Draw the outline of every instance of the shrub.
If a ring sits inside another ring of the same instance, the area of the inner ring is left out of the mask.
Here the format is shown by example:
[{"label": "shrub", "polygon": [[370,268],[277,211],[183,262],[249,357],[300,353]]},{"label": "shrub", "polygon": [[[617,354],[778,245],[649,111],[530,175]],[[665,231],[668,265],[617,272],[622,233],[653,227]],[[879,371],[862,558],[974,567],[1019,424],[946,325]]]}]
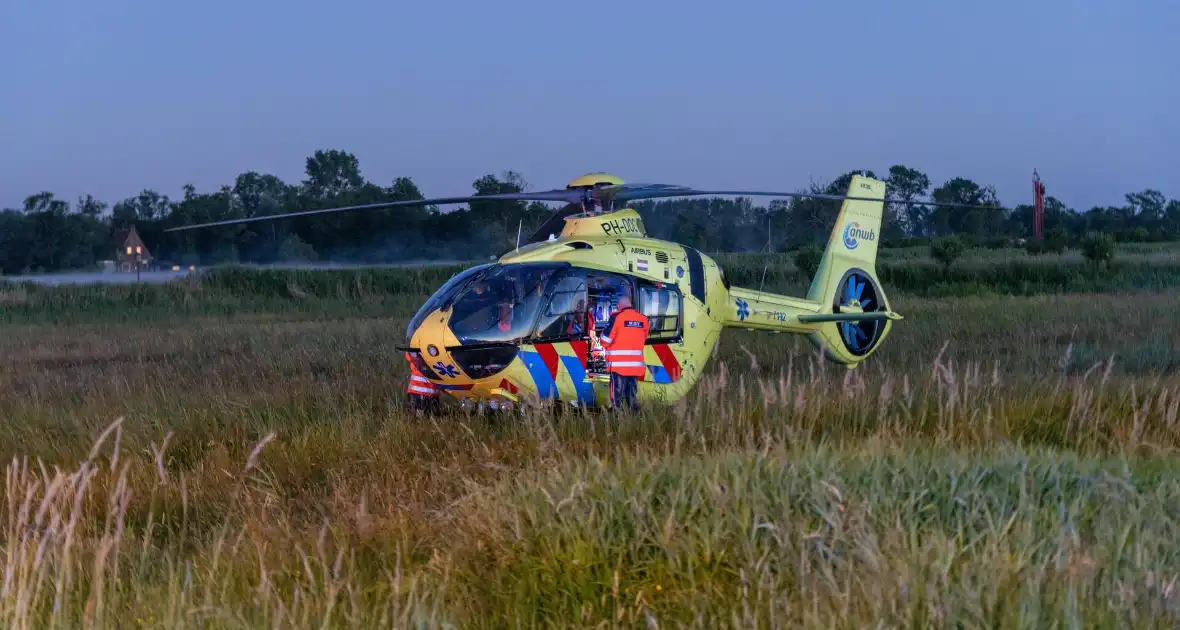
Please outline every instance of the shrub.
[{"label": "shrub", "polygon": [[1082,252],[1085,258],[1096,265],[1112,262],[1114,253],[1114,240],[1112,236],[1106,233],[1092,232],[1085,237],[1082,243]]},{"label": "shrub", "polygon": [[947,271],[964,253],[966,248],[962,239],[957,236],[951,236],[943,238],[937,240],[931,244],[930,249],[931,256],[944,266]]}]

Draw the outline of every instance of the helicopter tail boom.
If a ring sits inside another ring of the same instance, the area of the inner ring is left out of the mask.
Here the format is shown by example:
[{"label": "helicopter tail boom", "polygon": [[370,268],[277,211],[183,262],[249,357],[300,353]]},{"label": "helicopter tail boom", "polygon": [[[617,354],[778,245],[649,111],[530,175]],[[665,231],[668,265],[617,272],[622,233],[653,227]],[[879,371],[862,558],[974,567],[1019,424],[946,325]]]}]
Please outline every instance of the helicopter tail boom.
[{"label": "helicopter tail boom", "polygon": [[814,277],[806,300],[741,288],[731,288],[732,310],[726,317],[724,324],[729,327],[806,334],[814,346],[822,348],[829,359],[851,367],[868,357],[888,334],[894,321],[902,317],[890,309],[876,274],[876,260],[882,224],[886,182],[861,176],[852,176],[848,197],[859,196],[844,201]]},{"label": "helicopter tail boom", "polygon": [[838,312],[826,312],[822,304],[776,294],[738,287],[730,288],[730,296],[734,301],[734,312],[727,317],[723,324],[731,328],[797,333],[809,333],[819,331],[825,323],[883,322],[887,320],[900,320],[902,316],[891,311],[874,311],[864,312],[853,310]]},{"label": "helicopter tail boom", "polygon": [[768,331],[800,333],[816,330],[817,324],[807,322],[801,318],[814,315],[821,309],[819,304],[796,298],[745,288],[733,287],[729,290],[732,310],[727,314],[724,325],[729,327]]}]

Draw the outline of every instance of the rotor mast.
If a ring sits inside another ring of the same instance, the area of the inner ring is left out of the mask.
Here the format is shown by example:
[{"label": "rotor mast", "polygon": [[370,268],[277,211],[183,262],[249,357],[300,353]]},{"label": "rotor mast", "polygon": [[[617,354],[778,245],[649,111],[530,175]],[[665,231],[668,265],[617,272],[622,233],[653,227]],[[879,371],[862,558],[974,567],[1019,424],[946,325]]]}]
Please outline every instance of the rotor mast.
[{"label": "rotor mast", "polygon": [[621,237],[646,237],[646,231],[641,217],[635,210],[628,208],[614,208],[615,194],[626,182],[611,173],[595,172],[585,174],[571,181],[565,188],[572,190],[582,191],[582,214],[564,217],[565,224],[561,234],[563,238],[612,236]]},{"label": "rotor mast", "polygon": [[613,195],[605,194],[602,188],[622,186],[625,182],[619,177],[609,173],[601,172],[594,172],[585,174],[576,178],[566,185],[566,189],[582,191],[581,204],[585,213],[589,216],[593,216],[613,211]]}]

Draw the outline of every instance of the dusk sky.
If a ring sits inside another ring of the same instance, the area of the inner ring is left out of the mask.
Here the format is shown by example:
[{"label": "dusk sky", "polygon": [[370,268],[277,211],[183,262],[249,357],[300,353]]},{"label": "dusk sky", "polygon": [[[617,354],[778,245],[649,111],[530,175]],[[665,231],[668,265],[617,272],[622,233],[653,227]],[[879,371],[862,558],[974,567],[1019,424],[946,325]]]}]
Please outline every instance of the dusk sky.
[{"label": "dusk sky", "polygon": [[1049,192],[1076,208],[1123,203],[1125,193],[1150,187],[1179,198],[1180,3],[1166,0],[843,1],[800,3],[773,1],[432,2],[217,0],[193,2],[14,0],[0,6],[0,207],[19,207],[25,196],[46,189],[72,202],[87,192],[111,204],[148,187],[178,198],[185,182],[210,192],[247,169],[276,175],[293,184],[303,178],[304,159],[317,149],[341,149],[357,154],[365,178],[386,186],[397,176],[411,176],[427,196],[471,194],[473,179],[516,169],[537,189],[559,187],[583,172],[605,170],[629,180],[710,187],[794,190],[854,168],[885,170],[898,163],[925,170],[935,186],[956,175],[994,185],[1004,204],[1031,203],[1031,171],[1038,168]]}]

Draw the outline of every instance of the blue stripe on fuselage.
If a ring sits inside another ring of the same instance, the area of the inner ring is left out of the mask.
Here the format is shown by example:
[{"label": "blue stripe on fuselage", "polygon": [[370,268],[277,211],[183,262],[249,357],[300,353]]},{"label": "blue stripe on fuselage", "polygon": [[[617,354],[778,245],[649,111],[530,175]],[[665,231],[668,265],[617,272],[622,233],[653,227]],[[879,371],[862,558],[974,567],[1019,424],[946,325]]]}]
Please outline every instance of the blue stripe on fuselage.
[{"label": "blue stripe on fuselage", "polygon": [[658,383],[671,383],[672,380],[668,371],[663,366],[657,365],[649,365],[648,366],[653,378],[653,382]]},{"label": "blue stripe on fuselage", "polygon": [[596,396],[593,384],[585,381],[585,370],[578,356],[561,356],[561,360],[570,376],[577,393],[578,399],[578,403],[584,405],[595,405]]},{"label": "blue stripe on fuselage", "polygon": [[538,397],[542,399],[550,398],[554,399],[558,398],[557,386],[540,354],[535,351],[521,351],[519,355],[529,372],[537,389]]},{"label": "blue stripe on fuselage", "polygon": [[450,384],[437,382],[432,381],[435,387],[441,389],[445,390],[458,391],[463,391],[472,389],[473,385],[469,384],[457,385]]}]

